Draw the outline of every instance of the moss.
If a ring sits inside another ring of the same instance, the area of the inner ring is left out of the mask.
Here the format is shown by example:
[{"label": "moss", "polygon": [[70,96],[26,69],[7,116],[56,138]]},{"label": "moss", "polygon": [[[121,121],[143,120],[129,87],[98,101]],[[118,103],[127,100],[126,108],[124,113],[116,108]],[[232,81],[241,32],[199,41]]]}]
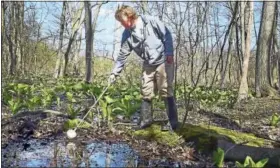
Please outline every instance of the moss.
[{"label": "moss", "polygon": [[[251,146],[254,146],[259,147],[264,145],[264,143],[265,139],[259,138],[254,135],[255,134],[247,133],[243,133],[227,129],[219,127],[214,126],[210,126],[209,130],[210,129],[217,132],[217,136],[225,136],[231,139],[234,143],[239,144],[237,143],[249,142],[245,145]],[[206,128],[209,126],[202,126],[200,127]]]},{"label": "moss", "polygon": [[182,141],[182,140],[179,135],[173,132],[165,131],[161,131],[161,127],[158,125],[154,124],[150,127],[145,129],[132,132],[131,132],[133,136],[135,136],[143,138],[149,140],[154,140],[158,142],[159,143],[167,145],[173,147],[180,144]]},{"label": "moss", "polygon": [[150,127],[145,129],[132,132],[130,133],[134,136],[144,138],[148,140],[154,140],[158,142],[172,147],[181,144],[182,140],[189,141],[197,141],[199,149],[212,149],[216,143],[218,139],[225,139],[236,144],[246,142],[249,142],[245,144],[249,146],[261,147],[265,145],[271,146],[272,142],[271,141],[256,137],[252,134],[247,133],[243,133],[215,126],[201,125],[196,126],[196,125],[185,124],[184,128],[179,130],[175,133],[165,132],[161,131],[160,126],[155,124]]},{"label": "moss", "polygon": [[259,138],[252,134],[248,133],[243,133],[227,129],[219,127],[214,126],[202,125],[197,126],[186,124],[183,129],[182,128],[179,132],[179,134],[183,135],[184,139],[186,139],[186,140],[192,137],[202,134],[202,135],[206,135],[206,137],[223,138],[224,138],[231,141],[232,142],[238,144],[238,143],[249,142],[245,145],[251,146],[254,146],[259,147],[264,145],[266,140],[266,144],[270,142],[269,141],[261,138]]}]

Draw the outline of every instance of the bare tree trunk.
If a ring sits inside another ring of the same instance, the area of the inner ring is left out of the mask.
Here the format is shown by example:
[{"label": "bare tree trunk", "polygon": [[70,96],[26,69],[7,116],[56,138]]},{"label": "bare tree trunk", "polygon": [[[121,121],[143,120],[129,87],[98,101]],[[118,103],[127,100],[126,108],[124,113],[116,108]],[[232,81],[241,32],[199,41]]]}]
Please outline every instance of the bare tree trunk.
[{"label": "bare tree trunk", "polygon": [[239,89],[239,92],[237,101],[242,101],[240,100],[244,99],[248,97],[248,83],[247,78],[250,55],[251,41],[251,36],[253,17],[253,3],[252,1],[248,1],[249,9],[249,17],[247,31],[245,51],[245,55],[242,68],[242,72],[243,72]]},{"label": "bare tree trunk", "polygon": [[24,1],[19,2],[20,4],[19,14],[20,18],[19,17],[20,24],[20,28],[19,35],[20,33],[19,44],[19,57],[20,55],[19,62],[19,67],[20,71],[24,74],[25,72],[23,68],[23,64],[24,52]]},{"label": "bare tree trunk", "polygon": [[71,48],[72,44],[76,39],[77,34],[84,20],[85,19],[81,18],[82,16],[83,6],[81,1],[80,3],[81,5],[79,9],[76,9],[78,10],[74,12],[73,23],[72,27],[72,31],[68,44],[66,51],[64,55],[64,60],[63,73],[61,73],[62,76],[66,76],[67,74],[67,70],[69,59],[69,55]]},{"label": "bare tree trunk", "polygon": [[100,11],[101,8],[104,3],[105,2],[100,2],[95,5],[97,5],[97,9],[95,11],[93,16],[92,29],[93,37],[92,35],[92,40],[93,46],[92,44],[93,49],[92,47],[93,57],[94,55],[94,50],[95,52],[94,45],[95,36],[97,21]]},{"label": "bare tree trunk", "polygon": [[[220,52],[221,44],[218,40],[219,38],[219,18],[218,20],[219,11],[217,7],[214,11],[214,19],[213,17],[214,23],[214,27],[215,25],[214,32],[216,41],[218,41],[218,44],[217,48],[213,54],[213,58],[214,58],[212,62],[212,68],[210,69],[213,69],[214,65],[215,62],[217,61],[219,62],[220,60],[219,56],[218,59],[218,60],[214,57],[216,57],[220,55]],[[215,68],[214,73],[212,77],[212,83],[209,85],[213,86],[212,85],[214,84],[211,84],[216,81],[216,69],[218,68]],[[221,63],[220,67],[222,70],[223,65]],[[217,65],[216,67],[220,66],[219,65],[219,64],[220,63],[216,64]]]},{"label": "bare tree trunk", "polygon": [[[185,23],[186,17],[186,12],[188,7],[186,6],[185,12],[182,15],[181,11],[180,2],[179,1],[178,5],[180,13],[179,16],[179,22],[180,23],[176,24],[177,33],[176,50],[175,59],[174,68],[175,72],[174,70],[174,80],[175,82],[174,87],[175,85],[174,90],[174,96],[176,100],[176,92],[177,84],[178,80],[177,82],[178,68],[178,59],[181,54],[181,37],[184,21]],[[176,9],[176,6],[175,7]]]},{"label": "bare tree trunk", "polygon": [[[1,17],[2,15],[1,20],[1,33],[2,31],[1,36],[1,46],[2,50],[4,47],[2,46],[4,46],[4,42],[2,41],[4,41],[5,27],[5,2],[3,1],[1,1]],[[3,56],[3,50],[2,51],[1,55]]]},{"label": "bare tree trunk", "polygon": [[280,95],[280,50],[278,46],[278,53],[277,51],[278,57],[278,92]]},{"label": "bare tree trunk", "polygon": [[275,9],[275,2],[271,2],[265,1],[263,4],[262,15],[260,27],[259,31],[258,42],[256,57],[256,70],[255,89],[257,98],[262,96],[262,89],[269,88],[270,82],[269,83],[270,70],[269,53],[269,45],[271,38],[273,27],[273,21]]},{"label": "bare tree trunk", "polygon": [[7,5],[5,1],[2,1],[1,4],[1,16],[2,14],[1,21],[1,27],[2,25],[1,30],[1,59],[2,75],[4,71],[5,75],[8,71],[6,68],[8,64],[7,65],[8,61],[8,56],[7,58],[8,53],[6,51],[6,39],[7,41],[6,36],[6,13]]},{"label": "bare tree trunk", "polygon": [[60,24],[60,32],[59,43],[58,54],[56,64],[54,75],[54,78],[58,78],[60,74],[61,68],[61,63],[63,55],[62,55],[63,39],[64,30],[65,22],[66,8],[67,2],[65,1],[63,1],[62,14],[61,13]]},{"label": "bare tree trunk", "polygon": [[[196,10],[196,38],[198,54],[198,58],[196,59],[195,60],[195,65],[196,67],[199,66],[200,68],[202,60],[201,55],[201,41],[200,43],[202,35],[200,32],[201,26],[202,28],[201,24],[202,20],[201,22],[202,15],[201,17],[201,9],[200,2],[196,2],[196,8],[195,6]],[[194,70],[195,74],[197,73],[197,69],[195,68]]]},{"label": "bare tree trunk", "polygon": [[38,45],[40,37],[40,32],[41,26],[40,24],[37,30],[37,35],[34,51],[34,64],[35,74],[37,74],[37,55],[35,51],[37,50]]},{"label": "bare tree trunk", "polygon": [[223,52],[224,47],[228,36],[231,29],[233,23],[235,22],[237,13],[238,6],[238,2],[237,4],[236,2],[234,12],[227,30],[225,34],[223,45],[222,45],[219,58],[214,71],[214,75],[211,85],[212,87],[215,81],[216,75],[216,73],[217,69],[220,62],[222,58]]},{"label": "bare tree trunk", "polygon": [[239,67],[238,70],[240,71],[236,71],[236,76],[238,80],[237,81],[241,80],[240,79],[240,77],[242,73],[242,61],[243,63],[242,59],[242,55],[241,51],[239,47],[239,31],[237,23],[235,27],[236,29],[236,49],[237,53],[238,67]]},{"label": "bare tree trunk", "polygon": [[229,39],[229,43],[228,50],[226,58],[225,65],[222,72],[221,85],[220,87],[223,88],[221,89],[225,88],[225,82],[227,75],[226,76],[227,72],[227,71],[231,58],[232,47],[233,41],[233,31],[235,30],[231,29],[230,32]]},{"label": "bare tree trunk", "polygon": [[[205,55],[206,57],[209,47],[209,29],[210,17],[207,17],[206,20],[206,42]],[[207,57],[206,63],[205,74],[204,72],[205,80],[205,85],[208,86],[208,77],[207,73],[209,68],[209,57]],[[206,5],[208,5],[206,1],[205,3],[207,4],[205,4],[206,8],[206,15],[207,15],[211,14],[208,12],[208,8],[210,8]]]},{"label": "bare tree trunk", "polygon": [[[219,10],[220,9],[216,8],[215,15],[214,14],[215,18],[214,21],[215,29],[214,29],[216,41],[218,41],[219,35],[219,26],[220,28],[219,21]],[[218,43],[218,47],[215,53],[216,55],[214,56],[217,57],[218,59],[216,60],[216,58],[215,59],[215,60],[213,63],[214,66],[214,62],[215,62],[218,60],[220,63],[220,58],[216,56],[222,55],[220,53],[220,49],[222,44],[219,41]],[[220,69],[224,68],[223,67],[223,61],[220,65],[218,62],[217,66],[221,65],[220,66]],[[215,69],[214,74],[213,80],[216,80],[216,71]],[[211,85],[212,87],[212,84]]]},{"label": "bare tree trunk", "polygon": [[274,47],[276,59],[277,60],[276,63],[275,71],[278,71],[274,74],[276,74],[276,78],[279,78],[278,79],[278,82],[277,80],[277,79],[276,79],[275,84],[275,89],[278,89],[279,95],[280,93],[280,48],[278,42],[278,41],[274,43]]},{"label": "bare tree trunk", "polygon": [[278,85],[277,78],[277,73],[278,61],[277,48],[278,44],[277,37],[277,32],[278,14],[278,4],[276,3],[274,16],[273,27],[273,33],[271,37],[273,39],[269,40],[271,41],[270,46],[271,46],[269,52],[271,56],[271,61],[270,61],[272,65],[271,66],[271,71],[270,76],[271,74],[270,82],[271,80],[271,86],[273,86],[276,90],[277,88],[277,83]]},{"label": "bare tree trunk", "polygon": [[242,64],[245,56],[245,3],[247,2],[241,1],[240,4],[240,29],[241,45],[241,52]]},{"label": "bare tree trunk", "polygon": [[[191,67],[190,71],[192,84],[196,83],[195,82],[194,77],[194,56],[195,54],[194,49],[196,48],[192,47],[195,45],[192,45],[193,41],[192,39],[191,24],[191,19],[186,20],[188,21],[188,31],[189,43],[189,47],[191,59],[190,62],[191,60]],[[192,18],[190,16],[190,12],[192,11],[188,10],[188,18]],[[187,51],[188,53],[188,50]]]},{"label": "bare tree trunk", "polygon": [[14,75],[16,66],[16,56],[14,52],[15,51],[14,48],[14,42],[15,28],[14,23],[15,25],[14,14],[14,2],[10,2],[9,5],[10,12],[9,15],[9,34],[7,34],[8,43],[9,43],[10,60],[10,66],[9,73],[10,75]]},{"label": "bare tree trunk", "polygon": [[79,37],[76,41],[75,47],[76,51],[73,58],[73,71],[75,75],[79,75],[79,65],[78,61],[81,45],[82,33],[83,32],[79,33]]},{"label": "bare tree trunk", "polygon": [[[236,16],[234,16],[234,11],[232,11],[232,17],[235,18],[233,22],[232,27],[230,31],[229,39],[229,43],[228,50],[226,58],[225,65],[222,72],[221,85],[219,86],[223,89],[225,87],[225,83],[227,71],[227,68],[229,64],[229,60],[231,59],[232,46],[233,42],[234,28],[235,24]],[[239,2],[234,2],[237,3]]]},{"label": "bare tree trunk", "polygon": [[274,34],[273,36],[274,40],[275,52],[278,62],[277,60],[278,64],[278,92],[280,95],[280,45],[278,40],[279,40],[278,34],[277,31],[278,16],[279,14],[279,3],[276,3],[276,7],[275,12],[276,10],[275,16],[275,20],[274,25],[275,23],[274,30]]},{"label": "bare tree trunk", "polygon": [[16,29],[16,47],[15,51],[16,49],[17,61],[17,68],[15,69],[19,70],[20,68],[20,63],[21,65],[20,60],[21,60],[20,49],[20,44],[21,28],[20,21],[21,23],[20,7],[21,3],[20,5],[21,2],[15,2],[16,6],[16,12],[15,10],[16,14],[15,17],[16,17],[15,19],[17,24]]},{"label": "bare tree trunk", "polygon": [[91,5],[89,1],[84,1],[85,11],[85,28],[86,46],[86,55],[85,53],[86,59],[86,72],[85,81],[88,83],[90,83],[92,79],[92,74],[91,70],[92,66],[92,38],[93,40],[92,33],[92,18],[91,9]]},{"label": "bare tree trunk", "polygon": [[[235,54],[231,54],[236,52],[233,51],[236,51],[237,47],[234,47],[236,43],[235,44],[236,38],[236,33],[237,19],[236,22],[234,22],[231,33],[229,39],[229,46],[231,43],[231,48],[230,46],[228,50],[229,56],[228,71],[228,75],[229,83],[231,83],[235,80],[232,80],[232,75],[234,78],[234,74],[231,73],[236,71],[234,70],[236,67],[234,63],[236,63],[232,61],[233,59],[233,55],[237,55]],[[234,11],[234,7],[236,2],[230,2],[230,6],[232,10],[233,11]]]},{"label": "bare tree trunk", "polygon": [[14,53],[15,59],[14,57],[15,65],[15,70],[17,74],[18,57],[18,33],[19,35],[18,30],[19,28],[17,22],[18,24],[18,17],[19,19],[18,10],[18,2],[12,2],[14,7],[13,6],[14,10],[13,8],[14,12],[14,16],[13,14],[14,18],[13,17],[14,25],[14,29],[13,27],[14,31]]}]

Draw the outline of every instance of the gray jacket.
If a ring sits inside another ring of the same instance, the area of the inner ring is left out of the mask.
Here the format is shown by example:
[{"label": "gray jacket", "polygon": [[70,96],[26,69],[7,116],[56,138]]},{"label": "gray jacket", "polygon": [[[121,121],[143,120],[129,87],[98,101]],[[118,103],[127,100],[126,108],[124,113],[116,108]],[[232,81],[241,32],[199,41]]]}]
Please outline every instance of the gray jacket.
[{"label": "gray jacket", "polygon": [[144,62],[150,65],[157,65],[161,64],[166,61],[166,56],[173,56],[173,44],[172,37],[170,32],[163,22],[158,19],[154,17],[148,16],[144,16],[140,15],[139,18],[140,20],[142,18],[144,26],[143,35],[144,33],[144,40],[140,40],[132,34],[130,29],[125,29],[122,35],[121,48],[118,54],[114,68],[112,72],[113,74],[118,75],[122,70],[125,64],[128,55],[130,55],[131,51],[134,50],[136,54],[144,60]]}]

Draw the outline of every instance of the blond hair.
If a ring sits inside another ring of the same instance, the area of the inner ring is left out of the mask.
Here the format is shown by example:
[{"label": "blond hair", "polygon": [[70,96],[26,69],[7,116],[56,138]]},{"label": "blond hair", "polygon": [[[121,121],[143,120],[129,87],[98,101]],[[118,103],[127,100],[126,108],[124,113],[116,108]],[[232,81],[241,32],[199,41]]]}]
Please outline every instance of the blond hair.
[{"label": "blond hair", "polygon": [[123,16],[127,16],[127,17],[132,19],[134,20],[138,18],[138,16],[135,10],[131,7],[126,5],[123,5],[119,7],[118,8],[115,13],[115,16],[116,20],[120,21],[121,20]]}]

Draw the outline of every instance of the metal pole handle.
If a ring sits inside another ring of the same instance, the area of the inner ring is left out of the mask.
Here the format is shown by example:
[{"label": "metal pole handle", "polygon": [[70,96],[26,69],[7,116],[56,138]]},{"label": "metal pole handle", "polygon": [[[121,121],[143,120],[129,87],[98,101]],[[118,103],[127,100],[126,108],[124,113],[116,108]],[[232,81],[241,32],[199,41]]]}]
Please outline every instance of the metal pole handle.
[{"label": "metal pole handle", "polygon": [[95,107],[95,106],[98,102],[100,99],[105,93],[108,89],[111,84],[110,81],[107,87],[106,87],[96,101],[90,108],[86,114],[82,119],[82,121],[78,124],[74,130],[75,132],[77,129],[81,124],[87,116],[93,107]]}]

